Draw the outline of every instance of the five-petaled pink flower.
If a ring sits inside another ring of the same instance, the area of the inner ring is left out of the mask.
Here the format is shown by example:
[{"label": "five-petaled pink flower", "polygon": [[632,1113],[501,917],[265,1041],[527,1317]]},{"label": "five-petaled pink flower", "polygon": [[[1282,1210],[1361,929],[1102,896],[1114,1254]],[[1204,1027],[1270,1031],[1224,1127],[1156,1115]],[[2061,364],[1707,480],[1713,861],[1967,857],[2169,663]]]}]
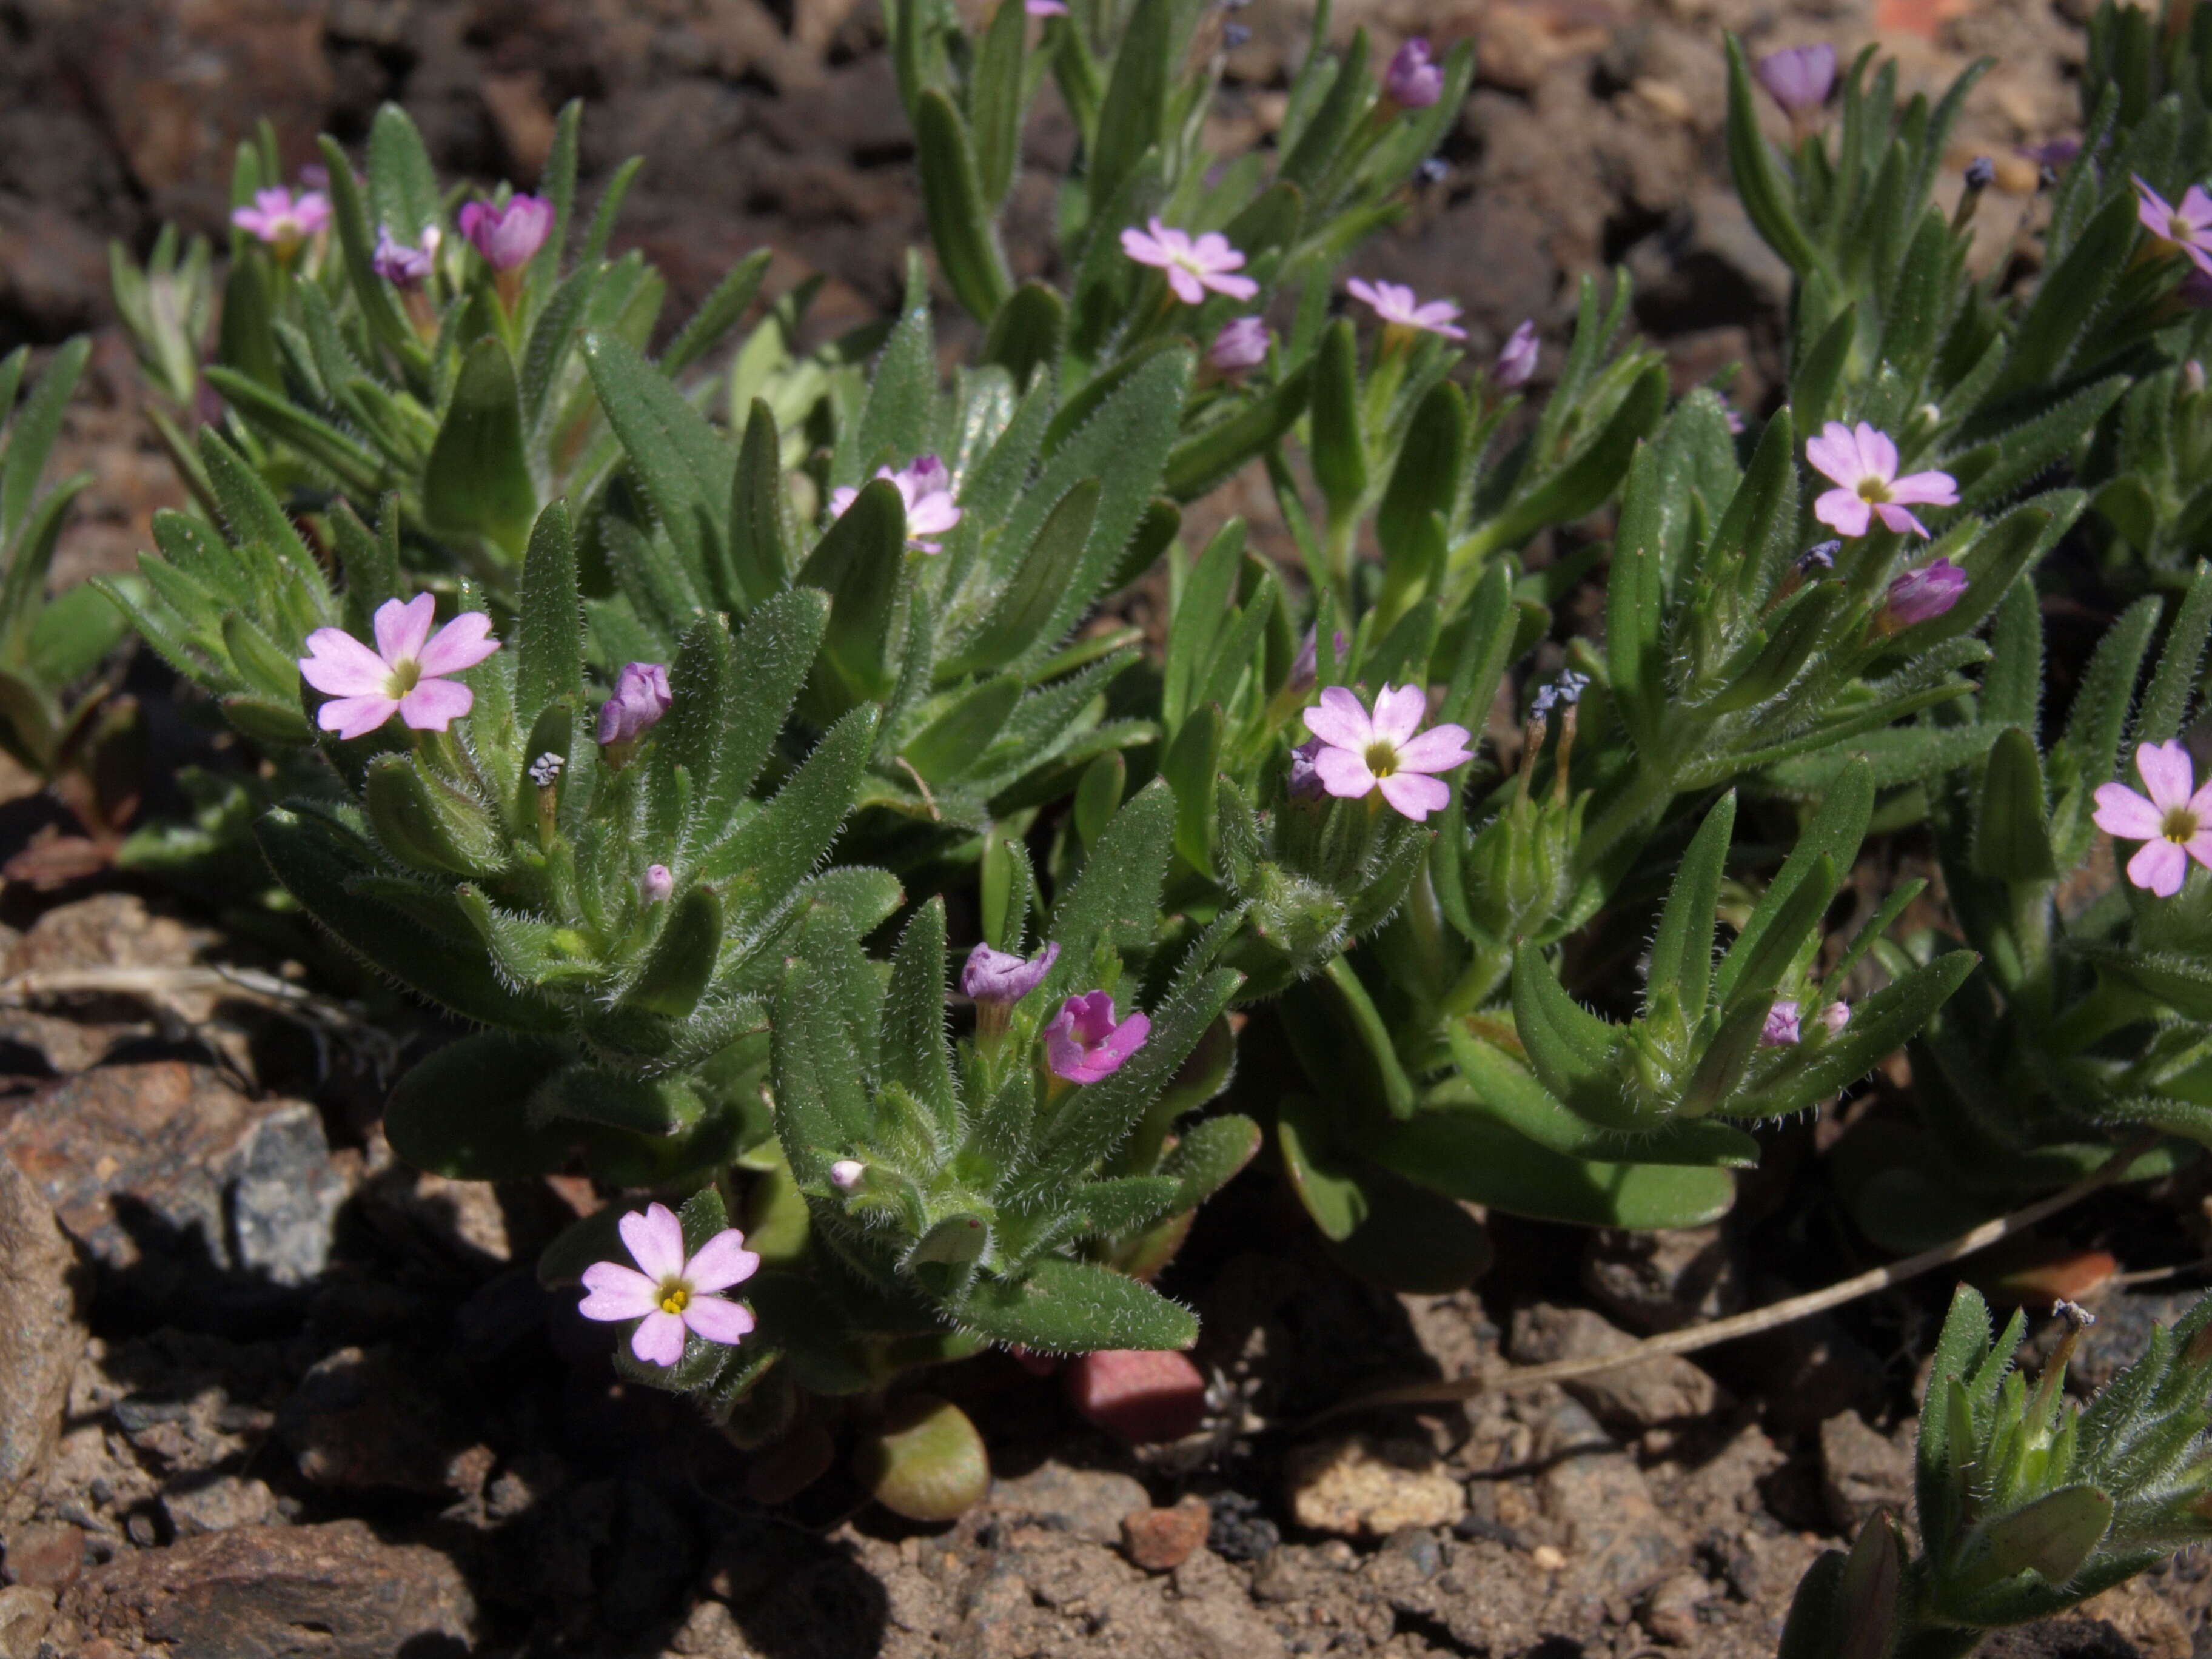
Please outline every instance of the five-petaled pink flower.
[{"label": "five-petaled pink flower", "polygon": [[1867,535],[1875,517],[1893,532],[1914,532],[1925,538],[1930,532],[1908,507],[1912,505],[1952,506],[1959,501],[1954,481],[1948,473],[1930,470],[1898,477],[1899,456],[1895,444],[1887,434],[1863,421],[1852,428],[1831,420],[1820,435],[1807,441],[1807,459],[1838,487],[1821,494],[1814,504],[1815,517],[1848,538]]},{"label": "five-petaled pink flower", "polygon": [[758,1255],[744,1249],[744,1235],[737,1229],[724,1229],[687,1257],[680,1218],[665,1206],[653,1202],[643,1213],[626,1212],[617,1225],[636,1267],[610,1261],[594,1263],[585,1270],[581,1281],[590,1293],[578,1308],[585,1317],[601,1322],[641,1321],[631,1340],[632,1352],[642,1361],[669,1367],[682,1358],[687,1330],[713,1342],[733,1346],[755,1328],[754,1315],[744,1305],[718,1294],[750,1278],[761,1265]]},{"label": "five-petaled pink flower", "polygon": [[472,708],[473,691],[447,678],[483,661],[499,648],[499,642],[488,637],[492,620],[483,612],[463,612],[431,636],[436,601],[428,592],[410,601],[389,600],[379,608],[372,620],[377,645],[374,651],[339,628],[316,629],[306,640],[311,655],[297,660],[302,676],[310,685],[332,697],[318,709],[318,725],[347,740],[378,729],[397,713],[411,729],[442,732]]},{"label": "five-petaled pink flower", "polygon": [[2191,185],[2177,209],[2138,175],[2133,180],[2139,193],[2138,216],[2142,224],[2154,236],[2172,244],[2187,255],[2198,269],[2212,275],[2212,198],[2201,185]]},{"label": "five-petaled pink flower", "polygon": [[2193,788],[2193,766],[2188,752],[2178,740],[2141,745],[2135,763],[2148,792],[2147,796],[2116,781],[2105,783],[2095,791],[2095,824],[2117,837],[2143,842],[2125,868],[2133,884],[2162,896],[2172,896],[2182,887],[2190,858],[2212,869],[2212,780],[2201,788]]},{"label": "five-petaled pink flower", "polygon": [[1043,1030],[1048,1069],[1057,1077],[1079,1085],[1097,1082],[1117,1070],[1149,1038],[1150,1021],[1146,1014],[1138,1012],[1116,1024],[1111,994],[1103,989],[1066,999],[1059,1013]]},{"label": "five-petaled pink flower", "polygon": [[1246,258],[1219,232],[1208,231],[1194,239],[1183,230],[1165,225],[1157,216],[1149,219],[1147,231],[1129,227],[1120,234],[1124,252],[1135,262],[1164,270],[1171,290],[1184,304],[1200,305],[1209,290],[1239,300],[1249,300],[1258,295],[1258,284],[1251,278],[1231,274],[1243,267]]},{"label": "five-petaled pink flower", "polygon": [[528,194],[517,194],[502,207],[476,200],[464,204],[457,216],[459,232],[496,271],[507,272],[526,264],[538,252],[552,229],[556,212],[551,203]]},{"label": "five-petaled pink flower", "polygon": [[1346,283],[1349,293],[1371,307],[1386,324],[1434,333],[1455,341],[1466,338],[1465,331],[1454,325],[1462,309],[1453,301],[1439,300],[1420,304],[1412,288],[1384,281],[1370,283],[1356,277]]},{"label": "five-petaled pink flower", "polygon": [[1468,729],[1455,724],[1442,724],[1415,736],[1426,712],[1426,698],[1418,684],[1394,689],[1385,684],[1376,696],[1372,719],[1354,692],[1337,685],[1322,690],[1318,706],[1304,710],[1304,722],[1324,746],[1312,757],[1313,770],[1328,793],[1343,799],[1359,799],[1377,789],[1391,807],[1418,823],[1449,802],[1449,787],[1432,775],[1445,772],[1471,759]]},{"label": "five-petaled pink flower", "polygon": [[232,223],[284,254],[289,252],[329,225],[331,211],[328,198],[312,189],[295,194],[289,189],[279,186],[255,191],[253,206],[235,208],[231,216]]},{"label": "five-petaled pink flower", "polygon": [[[890,481],[897,488],[904,506],[908,548],[932,555],[941,551],[941,544],[927,538],[953,529],[962,519],[963,512],[953,501],[949,471],[939,457],[927,453],[902,470],[878,467],[874,477]],[[841,517],[849,508],[860,492],[854,487],[841,487],[832,492],[830,505],[832,518]]]}]

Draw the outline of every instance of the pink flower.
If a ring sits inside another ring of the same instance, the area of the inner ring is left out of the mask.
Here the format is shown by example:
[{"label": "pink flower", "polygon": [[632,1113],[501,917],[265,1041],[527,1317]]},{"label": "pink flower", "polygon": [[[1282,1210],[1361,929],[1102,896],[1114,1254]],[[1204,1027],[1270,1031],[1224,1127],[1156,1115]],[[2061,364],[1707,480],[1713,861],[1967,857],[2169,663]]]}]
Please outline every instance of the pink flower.
[{"label": "pink flower", "polygon": [[1024,0],[1024,12],[1030,17],[1047,18],[1067,15],[1069,9],[1065,0]]},{"label": "pink flower", "polygon": [[1218,232],[1206,232],[1194,240],[1185,231],[1164,225],[1158,216],[1148,220],[1148,231],[1130,228],[1120,233],[1124,252],[1135,262],[1164,270],[1170,289],[1184,304],[1200,305],[1209,290],[1242,301],[1255,297],[1259,285],[1249,277],[1231,275],[1244,265],[1246,258]]},{"label": "pink flower", "polygon": [[463,612],[431,636],[435,600],[426,592],[406,602],[389,600],[378,609],[373,620],[377,647],[374,652],[341,629],[316,629],[306,640],[311,655],[297,660],[302,676],[310,685],[332,697],[318,710],[318,725],[346,740],[363,736],[385,724],[397,712],[411,729],[442,732],[472,708],[473,691],[447,679],[485,659],[500,647],[488,635],[492,621],[485,612]]},{"label": "pink flower", "polygon": [[612,695],[600,707],[596,741],[604,747],[620,744],[633,748],[647,732],[662,718],[673,702],[665,665],[655,663],[630,662],[619,672]]},{"label": "pink flower", "polygon": [[1382,79],[1384,94],[1405,108],[1423,108],[1434,105],[1441,96],[1443,82],[1443,70],[1431,61],[1429,44],[1425,39],[1416,37],[1405,41],[1392,58]]},{"label": "pink flower", "polygon": [[1322,799],[1328,792],[1316,769],[1316,758],[1327,746],[1320,737],[1310,737],[1307,741],[1291,748],[1286,781],[1287,793],[1292,799],[1310,801]]},{"label": "pink flower", "polygon": [[2212,198],[2199,185],[2191,185],[2178,209],[2168,203],[2139,175],[2133,179],[2141,198],[2138,207],[2138,219],[2154,236],[2173,245],[2190,258],[2198,269],[2212,275]]},{"label": "pink flower", "polygon": [[1444,299],[1419,304],[1412,288],[1387,282],[1370,283],[1355,277],[1346,283],[1349,293],[1371,307],[1384,323],[1434,333],[1449,339],[1464,340],[1465,331],[1453,325],[1462,311],[1456,303]]},{"label": "pink flower", "polygon": [[1807,457],[1811,465],[1840,487],[1821,494],[1814,504],[1815,517],[1848,538],[1866,535],[1875,517],[1893,532],[1915,532],[1925,538],[1929,531],[1907,507],[1914,504],[1954,506],[1959,499],[1952,476],[1936,470],[1897,477],[1898,452],[1891,438],[1863,421],[1852,428],[1833,421],[1826,423],[1821,434],[1807,441]]},{"label": "pink flower", "polygon": [[2140,746],[2135,765],[2148,791],[2147,796],[2116,781],[2103,784],[2095,791],[2095,824],[2114,836],[2143,842],[2127,864],[2126,872],[2130,882],[2160,896],[2172,896],[2182,887],[2190,858],[2212,869],[2212,781],[2193,791],[2193,766],[2188,752],[2178,740]]},{"label": "pink flower", "polygon": [[427,278],[432,269],[441,234],[434,225],[422,229],[419,248],[398,242],[388,226],[380,226],[379,239],[372,258],[372,266],[378,276],[404,289],[417,287]]},{"label": "pink flower", "polygon": [[596,1262],[585,1270],[581,1279],[589,1292],[578,1309],[586,1318],[605,1322],[641,1321],[631,1340],[632,1352],[642,1361],[669,1367],[682,1358],[687,1330],[713,1342],[733,1346],[756,1328],[750,1310],[719,1294],[753,1276],[761,1263],[758,1255],[743,1249],[744,1235],[737,1229],[723,1229],[687,1258],[681,1221],[667,1206],[653,1202],[643,1213],[626,1212],[617,1225],[636,1267],[613,1261]]},{"label": "pink flower", "polygon": [[866,1176],[866,1166],[860,1161],[848,1158],[834,1161],[829,1169],[829,1179],[834,1188],[843,1193],[850,1193],[858,1189]]},{"label": "pink flower", "polygon": [[[1303,694],[1316,684],[1318,676],[1318,625],[1307,631],[1294,658],[1286,682],[1287,688]],[[1332,629],[1333,656],[1341,664],[1347,651],[1347,641],[1342,630]]]},{"label": "pink flower", "polygon": [[1902,574],[1890,583],[1881,623],[1886,632],[1939,617],[1948,611],[1962,596],[1970,580],[1966,572],[1941,557],[1931,565]]},{"label": "pink flower", "polygon": [[1513,389],[1524,386],[1533,376],[1538,363],[1539,343],[1532,319],[1522,321],[1499,350],[1493,370],[1493,379],[1502,388]]},{"label": "pink flower", "polygon": [[1796,1045],[1801,1040],[1800,1005],[1796,1000],[1784,1000],[1774,1002],[1768,1012],[1760,1037],[1762,1047],[1784,1047]]},{"label": "pink flower", "polygon": [[1753,68],[1754,77],[1781,108],[1795,120],[1824,106],[1834,82],[1838,59],[1832,45],[1820,43],[1810,46],[1778,51],[1760,58]]},{"label": "pink flower", "polygon": [[1851,1016],[1851,1012],[1847,1003],[1839,1000],[1830,1003],[1822,1008],[1818,1017],[1821,1024],[1832,1037],[1839,1035],[1849,1024]]},{"label": "pink flower", "polygon": [[[963,514],[952,499],[949,471],[937,455],[922,455],[904,470],[878,467],[874,477],[892,481],[898,489],[904,505],[908,548],[933,555],[941,551],[941,544],[927,538],[949,531],[960,522]],[[860,494],[856,488],[842,487],[832,492],[830,502],[832,519],[842,516]]]},{"label": "pink flower", "polygon": [[1325,746],[1312,758],[1315,770],[1327,793],[1341,799],[1359,799],[1379,788],[1383,799],[1403,816],[1419,823],[1449,802],[1449,787],[1433,775],[1448,771],[1472,758],[1467,728],[1446,723],[1415,736],[1427,709],[1422,688],[1411,684],[1394,690],[1386,684],[1376,695],[1372,720],[1353,691],[1335,685],[1322,690],[1319,705],[1304,711],[1304,724]]},{"label": "pink flower", "polygon": [[1058,943],[1048,944],[1039,956],[1026,960],[1017,954],[997,951],[981,942],[971,951],[963,966],[961,982],[963,993],[976,1001],[1010,1004],[1024,999],[1042,981],[1060,953]]},{"label": "pink flower", "polygon": [[648,866],[641,884],[641,896],[647,904],[665,902],[672,894],[674,881],[672,872],[665,865],[655,863]]},{"label": "pink flower", "polygon": [[1207,361],[1215,370],[1232,374],[1254,368],[1266,362],[1271,341],[1263,319],[1248,316],[1232,319],[1222,326],[1210,349]]},{"label": "pink flower", "polygon": [[253,206],[235,208],[231,216],[233,224],[285,254],[328,226],[331,210],[327,198],[316,191],[303,191],[295,195],[287,188],[280,186],[256,191]]},{"label": "pink flower", "polygon": [[1057,1077],[1082,1085],[1096,1082],[1115,1072],[1149,1038],[1149,1017],[1139,1012],[1116,1024],[1112,995],[1103,989],[1066,999],[1059,1014],[1044,1028],[1048,1068]]},{"label": "pink flower", "polygon": [[550,234],[556,213],[550,203],[533,196],[518,193],[502,207],[483,202],[470,202],[462,206],[457,217],[460,233],[495,270],[504,272],[523,265],[537,254]]}]

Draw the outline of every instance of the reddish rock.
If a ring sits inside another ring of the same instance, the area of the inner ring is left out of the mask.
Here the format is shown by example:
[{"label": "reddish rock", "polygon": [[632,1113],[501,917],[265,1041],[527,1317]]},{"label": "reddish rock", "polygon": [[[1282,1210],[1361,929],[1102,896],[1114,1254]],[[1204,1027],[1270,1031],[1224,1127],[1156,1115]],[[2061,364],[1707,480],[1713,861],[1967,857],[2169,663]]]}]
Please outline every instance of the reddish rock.
[{"label": "reddish rock", "polygon": [[475,1604],[459,1571],[444,1553],[422,1545],[385,1543],[362,1522],[349,1520],[319,1526],[243,1528],[183,1540],[167,1548],[131,1552],[87,1575],[64,1596],[50,1639],[60,1651],[90,1655],[104,1642],[127,1654],[157,1647],[174,1659],[226,1659],[232,1655],[315,1653],[319,1659],[385,1659],[397,1652],[465,1651],[476,1621]]},{"label": "reddish rock", "polygon": [[1175,1441],[1198,1431],[1206,1411],[1204,1378],[1186,1355],[1170,1351],[1102,1351],[1074,1358],[1063,1373],[1067,1398],[1088,1420],[1126,1440],[1141,1443]]},{"label": "reddish rock", "polygon": [[1121,1523],[1124,1551],[1133,1564],[1149,1571],[1169,1571],[1182,1565],[1206,1540],[1211,1522],[1211,1509],[1205,1500],[1192,1496],[1171,1508],[1152,1508],[1130,1513]]},{"label": "reddish rock", "polygon": [[86,1331],[79,1318],[81,1279],[72,1248],[32,1182],[13,1166],[0,1159],[0,1496],[21,1484],[50,1449],[58,1433],[72,1372],[84,1346]]},{"label": "reddish rock", "polygon": [[81,1577],[84,1565],[84,1534],[81,1528],[65,1521],[23,1525],[9,1530],[4,1540],[4,1565],[9,1582],[49,1591],[61,1591]]}]

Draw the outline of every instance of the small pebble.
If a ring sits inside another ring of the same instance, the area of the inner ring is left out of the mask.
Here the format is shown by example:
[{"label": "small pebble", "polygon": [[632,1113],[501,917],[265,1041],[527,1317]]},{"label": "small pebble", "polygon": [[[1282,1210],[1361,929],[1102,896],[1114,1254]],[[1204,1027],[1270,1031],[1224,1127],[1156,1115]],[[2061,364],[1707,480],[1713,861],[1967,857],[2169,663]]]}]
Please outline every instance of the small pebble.
[{"label": "small pebble", "polygon": [[1155,1508],[1134,1511],[1124,1517],[1121,1523],[1124,1551],[1133,1564],[1148,1571],[1164,1572],[1181,1565],[1206,1541],[1213,1517],[1211,1507],[1200,1498],[1187,1498],[1172,1508]]},{"label": "small pebble", "polygon": [[1531,1553],[1531,1560],[1537,1568],[1547,1572],[1555,1572],[1564,1570],[1568,1563],[1564,1553],[1553,1546],[1547,1544],[1538,1546]]}]

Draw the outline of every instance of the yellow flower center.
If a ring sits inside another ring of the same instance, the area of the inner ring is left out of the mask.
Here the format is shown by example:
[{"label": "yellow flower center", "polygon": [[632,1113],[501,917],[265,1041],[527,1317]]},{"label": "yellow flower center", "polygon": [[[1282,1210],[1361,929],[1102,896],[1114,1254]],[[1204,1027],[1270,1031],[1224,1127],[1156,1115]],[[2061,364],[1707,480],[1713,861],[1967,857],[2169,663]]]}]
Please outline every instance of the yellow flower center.
[{"label": "yellow flower center", "polygon": [[1392,775],[1397,769],[1398,758],[1395,745],[1388,742],[1376,741],[1370,744],[1364,752],[1364,759],[1370,773],[1379,780]]},{"label": "yellow flower center", "polygon": [[387,679],[386,696],[394,700],[404,699],[420,682],[422,676],[419,662],[410,656],[392,665]]},{"label": "yellow flower center", "polygon": [[659,1305],[661,1311],[672,1315],[681,1315],[686,1308],[690,1298],[690,1291],[688,1285],[680,1281],[670,1281],[662,1286]]},{"label": "yellow flower center", "polygon": [[1875,477],[1868,477],[1862,478],[1857,486],[1857,492],[1861,498],[1870,504],[1886,503],[1891,499],[1886,482]]},{"label": "yellow flower center", "polygon": [[2193,228],[2189,222],[2177,212],[2169,216],[2169,239],[2175,243],[2186,245],[2191,242],[2193,234]]},{"label": "yellow flower center", "polygon": [[2178,846],[2185,846],[2198,834],[2199,820],[2197,815],[2185,807],[2177,807],[2166,813],[2160,832],[2162,838]]}]

